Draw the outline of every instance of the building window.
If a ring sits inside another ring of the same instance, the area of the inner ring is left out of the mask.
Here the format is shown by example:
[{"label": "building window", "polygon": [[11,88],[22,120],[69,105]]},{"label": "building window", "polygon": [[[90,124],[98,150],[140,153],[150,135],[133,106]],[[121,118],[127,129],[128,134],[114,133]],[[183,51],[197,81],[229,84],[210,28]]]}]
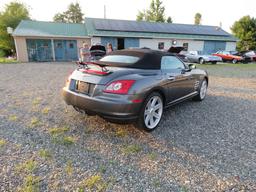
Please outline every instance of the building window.
[{"label": "building window", "polygon": [[74,44],[72,43],[70,43],[69,46],[70,49],[73,49],[74,48]]},{"label": "building window", "polygon": [[164,50],[164,42],[159,42],[158,45],[158,49],[162,50],[163,48]]},{"label": "building window", "polygon": [[183,43],[183,49],[184,47],[183,51],[188,51],[188,43]]},{"label": "building window", "polygon": [[57,43],[57,47],[56,45],[57,48],[62,48],[62,43]]}]

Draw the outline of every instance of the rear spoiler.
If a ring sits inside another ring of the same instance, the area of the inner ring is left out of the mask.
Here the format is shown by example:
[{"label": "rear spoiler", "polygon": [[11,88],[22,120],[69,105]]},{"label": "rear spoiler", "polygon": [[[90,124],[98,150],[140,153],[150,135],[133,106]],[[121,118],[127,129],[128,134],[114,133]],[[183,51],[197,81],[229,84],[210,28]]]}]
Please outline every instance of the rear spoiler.
[{"label": "rear spoiler", "polygon": [[[103,76],[101,75],[107,75],[111,73],[106,67],[108,65],[101,63],[95,62],[89,61],[91,62],[83,62],[79,61],[75,63],[78,64],[79,68],[77,69],[82,72],[92,74],[99,75]],[[87,65],[95,65],[100,67],[101,69],[102,70],[89,69],[91,68]]]}]

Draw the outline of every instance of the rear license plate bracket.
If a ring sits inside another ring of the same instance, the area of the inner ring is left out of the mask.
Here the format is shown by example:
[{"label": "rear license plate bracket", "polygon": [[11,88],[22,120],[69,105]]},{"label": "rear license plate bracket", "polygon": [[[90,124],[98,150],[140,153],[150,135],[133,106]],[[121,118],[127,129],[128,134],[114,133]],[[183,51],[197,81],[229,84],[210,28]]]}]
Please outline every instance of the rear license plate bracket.
[{"label": "rear license plate bracket", "polygon": [[76,91],[81,93],[88,94],[89,94],[89,88],[90,90],[89,86],[89,83],[81,81],[77,81]]}]

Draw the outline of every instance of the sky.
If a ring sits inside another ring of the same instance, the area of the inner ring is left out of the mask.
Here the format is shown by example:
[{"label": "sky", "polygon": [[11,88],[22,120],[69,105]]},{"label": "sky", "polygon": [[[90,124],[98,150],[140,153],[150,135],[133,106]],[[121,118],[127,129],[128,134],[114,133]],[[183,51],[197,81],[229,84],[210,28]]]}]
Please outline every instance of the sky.
[{"label": "sky", "polygon": [[[213,0],[162,0],[166,9],[165,12],[166,17],[171,16],[174,23],[194,24],[194,15],[198,12],[202,14],[202,25],[210,25],[219,26],[221,22],[223,30],[230,32],[230,28],[235,21],[240,19],[242,16],[249,15],[256,18],[256,0]],[[104,5],[106,5],[106,17],[110,19],[118,19],[135,20],[139,10],[147,9],[149,7],[151,0],[18,0],[18,2],[22,2],[29,6],[32,19],[44,21],[52,21],[53,16],[58,12],[62,12],[66,10],[68,6],[71,2],[77,2],[81,5],[83,13],[84,13],[86,17],[104,18]],[[5,4],[6,4],[14,0],[0,0],[0,10],[3,10]]]}]

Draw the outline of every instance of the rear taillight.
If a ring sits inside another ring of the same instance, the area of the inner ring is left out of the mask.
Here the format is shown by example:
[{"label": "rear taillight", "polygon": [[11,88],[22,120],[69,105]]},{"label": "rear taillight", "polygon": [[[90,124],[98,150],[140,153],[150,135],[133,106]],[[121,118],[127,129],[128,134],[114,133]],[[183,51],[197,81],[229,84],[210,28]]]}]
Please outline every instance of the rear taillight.
[{"label": "rear taillight", "polygon": [[135,80],[119,80],[115,81],[107,85],[106,89],[103,91],[107,93],[122,94],[127,94],[132,85],[134,84]]}]

